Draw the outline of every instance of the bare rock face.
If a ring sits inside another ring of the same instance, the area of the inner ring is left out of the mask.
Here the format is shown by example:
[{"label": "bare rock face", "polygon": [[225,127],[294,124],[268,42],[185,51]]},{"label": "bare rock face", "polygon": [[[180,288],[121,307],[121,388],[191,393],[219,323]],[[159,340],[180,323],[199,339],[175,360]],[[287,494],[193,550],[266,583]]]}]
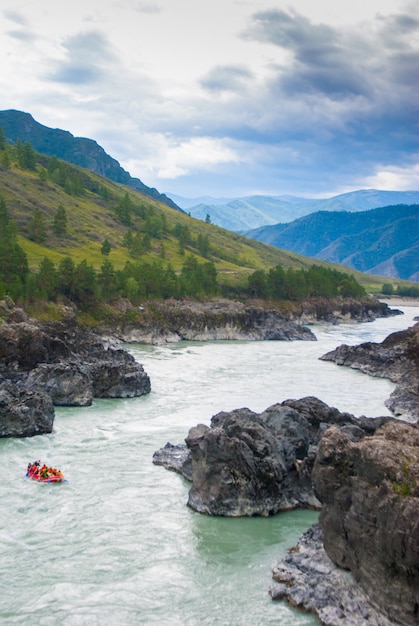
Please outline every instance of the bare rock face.
[{"label": "bare rock face", "polygon": [[104,341],[92,332],[79,328],[73,320],[59,323],[44,323],[31,319],[24,315],[18,315],[10,308],[8,323],[4,322],[0,325],[0,389],[4,388],[7,397],[11,385],[27,391],[26,400],[21,395],[19,401],[30,405],[30,399],[38,394],[42,397],[47,396],[50,404],[39,402],[37,410],[42,412],[42,405],[46,411],[44,420],[37,416],[35,428],[33,419],[28,421],[22,421],[14,411],[0,413],[0,436],[26,436],[51,431],[50,415],[52,406],[52,421],[54,414],[53,405],[72,406],[86,406],[91,404],[94,397],[108,398],[141,396],[150,392],[150,381],[142,365],[136,362],[133,356],[126,351],[105,345]]},{"label": "bare rock face", "polygon": [[51,432],[53,427],[54,415],[54,407],[51,399],[47,394],[38,391],[34,392],[27,391],[15,385],[8,384],[0,387],[0,437],[21,437],[32,436]]},{"label": "bare rock face", "polygon": [[270,407],[260,414],[245,408],[217,414],[211,419],[211,427],[201,424],[191,429],[186,439],[187,450],[181,447],[168,444],[154,455],[153,462],[179,472],[192,481],[188,502],[188,506],[201,513],[226,516],[268,516],[283,510],[289,510],[299,507],[320,508],[320,503],[313,490],[311,476],[318,444],[325,430],[331,425],[338,425],[352,440],[356,441],[373,432],[385,422],[386,418],[357,418],[327,405],[316,398],[310,397],[299,400],[288,400]]},{"label": "bare rock face", "polygon": [[354,346],[343,345],[322,356],[321,360],[333,361],[337,364],[359,370],[369,375],[387,378],[398,384],[386,404],[394,414],[413,421],[419,420],[419,322],[412,327],[390,334],[382,343],[373,343],[369,342]]},{"label": "bare rock face", "polygon": [[419,625],[419,429],[417,425],[389,422],[376,432],[374,436],[354,442],[336,428],[327,429],[321,440],[313,472],[313,481],[316,495],[322,503],[320,522],[326,552],[333,562],[346,569],[350,570],[371,599],[389,618],[406,625]]},{"label": "bare rock face", "polygon": [[316,614],[324,626],[394,626],[395,622],[373,607],[366,593],[356,581],[350,571],[341,568],[331,561],[324,550],[322,534],[318,524],[314,524],[300,538],[297,545],[290,548],[285,556],[273,569],[272,576],[274,581],[269,592],[273,600],[286,600],[290,605]]}]

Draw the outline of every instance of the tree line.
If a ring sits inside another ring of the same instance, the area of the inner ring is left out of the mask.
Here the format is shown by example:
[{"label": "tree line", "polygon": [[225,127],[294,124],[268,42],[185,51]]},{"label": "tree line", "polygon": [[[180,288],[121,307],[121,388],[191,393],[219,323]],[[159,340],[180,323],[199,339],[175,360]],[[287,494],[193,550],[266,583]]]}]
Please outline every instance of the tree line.
[{"label": "tree line", "polygon": [[248,289],[251,295],[265,299],[303,300],[312,297],[318,297],[333,298],[339,296],[355,298],[365,296],[366,292],[353,276],[346,273],[316,265],[312,265],[308,270],[296,270],[292,268],[285,269],[278,265],[266,271],[260,270],[255,271],[248,279]]}]

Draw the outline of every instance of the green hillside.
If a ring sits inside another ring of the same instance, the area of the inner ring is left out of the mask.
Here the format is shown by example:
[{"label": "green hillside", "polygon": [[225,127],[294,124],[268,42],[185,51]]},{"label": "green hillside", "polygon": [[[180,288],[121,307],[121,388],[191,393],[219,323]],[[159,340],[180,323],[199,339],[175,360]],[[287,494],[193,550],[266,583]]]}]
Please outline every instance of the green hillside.
[{"label": "green hillside", "polygon": [[[83,281],[88,281],[88,269],[101,274],[126,271],[129,266],[131,273],[123,276],[135,276],[136,283],[142,283],[138,273],[155,272],[150,280],[159,281],[164,272],[166,280],[170,274],[189,276],[198,268],[202,280],[214,270],[217,276],[217,291],[225,295],[239,295],[247,284],[249,276],[257,270],[267,271],[274,266],[306,270],[313,264],[313,260],[247,238],[191,217],[156,201],[141,193],[84,169],[56,159],[35,153],[29,144],[12,146],[0,141],[0,198],[17,229],[17,242],[26,255],[29,269],[33,273],[38,273],[46,258],[56,267],[69,257],[75,265],[83,264]],[[369,291],[379,291],[383,283],[383,279],[350,271]],[[317,265],[342,271],[343,267],[319,261]],[[210,287],[204,295],[212,294]]]}]

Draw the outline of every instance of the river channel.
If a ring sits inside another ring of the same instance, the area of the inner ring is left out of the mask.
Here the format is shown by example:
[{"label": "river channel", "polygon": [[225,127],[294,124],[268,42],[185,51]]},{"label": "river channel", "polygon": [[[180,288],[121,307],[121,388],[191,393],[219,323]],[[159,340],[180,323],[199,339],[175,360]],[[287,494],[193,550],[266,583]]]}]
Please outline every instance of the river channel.
[{"label": "river channel", "polygon": [[[270,625],[297,626],[319,624],[315,617],[290,609],[286,604],[269,600],[272,566],[318,516],[313,510],[283,513],[267,519],[233,519],[206,517],[192,511],[186,506],[188,485],[180,476],[152,464],[152,453],[169,441],[180,444],[196,423],[208,423],[217,411],[246,407],[258,412],[279,401],[313,395],[342,410],[367,417],[390,414],[383,403],[394,387],[391,382],[318,360],[321,355],[343,343],[356,344],[366,341],[381,341],[391,332],[411,326],[419,308],[404,307],[404,314],[370,323],[312,327],[318,342],[187,342],[162,346],[127,345],[149,374],[152,386],[151,394],[135,399],[97,400],[88,408],[57,408],[53,433],[32,438],[0,440],[0,623],[33,626],[261,626]],[[39,484],[24,478],[28,462],[38,459],[63,470],[67,483],[51,485]]]}]

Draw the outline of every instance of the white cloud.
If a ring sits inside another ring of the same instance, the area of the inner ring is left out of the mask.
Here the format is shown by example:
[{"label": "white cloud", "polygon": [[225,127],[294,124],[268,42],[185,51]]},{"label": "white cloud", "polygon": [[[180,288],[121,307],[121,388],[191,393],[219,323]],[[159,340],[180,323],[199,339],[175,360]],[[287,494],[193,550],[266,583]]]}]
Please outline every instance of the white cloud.
[{"label": "white cloud", "polygon": [[149,134],[147,144],[147,156],[143,159],[134,158],[124,162],[124,167],[132,172],[146,172],[148,179],[172,179],[187,175],[194,171],[210,171],[216,169],[219,165],[227,163],[239,163],[241,159],[229,140],[217,139],[209,137],[196,137],[178,142],[175,138],[159,134]]},{"label": "white cloud", "polygon": [[386,190],[391,190],[410,191],[419,189],[419,153],[417,163],[407,167],[391,166],[387,166],[377,170],[377,172],[372,176],[365,178],[365,187],[370,188]]}]

